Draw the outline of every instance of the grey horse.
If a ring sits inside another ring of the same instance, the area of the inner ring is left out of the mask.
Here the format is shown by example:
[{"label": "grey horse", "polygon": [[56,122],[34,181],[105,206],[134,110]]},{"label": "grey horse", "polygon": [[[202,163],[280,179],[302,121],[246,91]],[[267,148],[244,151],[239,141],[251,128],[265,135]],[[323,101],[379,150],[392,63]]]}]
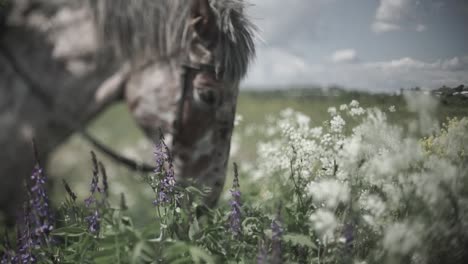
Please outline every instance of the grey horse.
[{"label": "grey horse", "polygon": [[197,183],[212,188],[206,199],[207,206],[215,206],[224,185],[239,86],[255,53],[254,38],[256,30],[245,14],[246,3],[241,0],[83,0],[77,1],[55,0],[7,0],[1,7],[0,44],[0,144],[5,149],[0,154],[0,176],[4,184],[0,191],[0,208],[10,216],[21,199],[21,180],[27,176],[32,166],[32,155],[28,155],[30,139],[35,138],[43,158],[75,131],[82,131],[87,122],[114,102],[124,99],[133,117],[148,137],[154,141],[163,135],[170,143],[177,179],[194,179]]}]

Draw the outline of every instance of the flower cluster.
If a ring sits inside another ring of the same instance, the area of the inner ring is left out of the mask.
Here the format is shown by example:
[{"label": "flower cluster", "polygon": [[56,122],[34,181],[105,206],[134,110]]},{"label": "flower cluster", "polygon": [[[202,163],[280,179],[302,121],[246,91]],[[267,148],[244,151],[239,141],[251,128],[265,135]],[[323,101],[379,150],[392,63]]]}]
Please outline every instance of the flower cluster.
[{"label": "flower cluster", "polygon": [[161,140],[156,144],[154,155],[155,155],[156,167],[154,173],[155,178],[152,182],[152,186],[156,191],[156,199],[152,202],[156,206],[166,205],[172,202],[175,195],[175,177],[173,163],[169,150],[163,139],[159,139]]},{"label": "flower cluster", "polygon": [[[409,110],[419,114],[419,118],[406,128],[389,123],[386,113],[376,108],[363,109],[357,101],[329,109],[330,119],[320,127],[309,127],[310,120],[301,113],[288,109],[280,113],[279,119],[270,119],[270,125],[263,131],[272,138],[258,145],[259,164],[256,173],[265,176],[280,176],[276,183],[284,186],[278,190],[300,189],[301,194],[291,200],[296,204],[302,201],[309,202],[310,233],[324,247],[331,249],[345,247],[355,252],[361,250],[369,252],[363,260],[354,255],[354,260],[375,262],[388,261],[398,262],[408,258],[424,259],[445,256],[452,251],[463,252],[462,246],[442,247],[436,245],[444,240],[448,245],[456,236],[456,241],[468,238],[466,215],[468,208],[466,189],[468,141],[468,118],[452,122],[441,131],[429,114],[435,109],[431,99],[420,95],[415,99],[407,95]],[[293,188],[291,181],[286,181],[292,173],[299,176],[301,180],[295,180]],[[433,133],[422,142],[418,135]],[[387,110],[393,114],[397,108],[392,106]]]},{"label": "flower cluster", "polygon": [[27,190],[28,200],[24,203],[22,212],[18,215],[18,219],[16,228],[17,234],[17,248],[16,253],[12,248],[6,237],[5,246],[6,251],[2,258],[2,263],[37,263],[36,249],[46,245],[52,241],[49,235],[54,227],[54,219],[52,216],[48,195],[46,189],[46,177],[39,163],[36,154],[36,164],[33,169],[30,180],[27,184],[28,188]]},{"label": "flower cluster", "polygon": [[11,259],[11,263],[37,263],[37,258],[33,252],[36,247],[40,245],[38,240],[33,231],[34,227],[31,221],[31,208],[26,204],[23,209],[23,217],[18,222],[17,229],[18,249],[17,253],[19,253]]},{"label": "flower cluster", "polygon": [[51,214],[49,200],[46,190],[46,181],[47,179],[42,169],[38,163],[36,165],[31,176],[32,187],[31,185],[29,195],[30,200],[29,200],[31,220],[33,224],[34,229],[33,231],[36,237],[40,240],[47,239],[49,233],[53,228],[53,218]]},{"label": "flower cluster", "polygon": [[[98,162],[96,156],[94,152],[91,152],[92,162],[93,167],[92,174],[92,178],[90,186],[90,196],[84,200],[85,205],[91,212],[91,214],[84,218],[87,223],[89,232],[95,234],[99,234],[100,229],[100,225],[101,219],[99,209],[105,205],[108,194],[108,190],[107,175],[104,167],[102,163]],[[99,177],[100,173],[102,176],[102,188],[99,184]],[[96,197],[99,194],[101,194],[103,198],[100,202]]]}]

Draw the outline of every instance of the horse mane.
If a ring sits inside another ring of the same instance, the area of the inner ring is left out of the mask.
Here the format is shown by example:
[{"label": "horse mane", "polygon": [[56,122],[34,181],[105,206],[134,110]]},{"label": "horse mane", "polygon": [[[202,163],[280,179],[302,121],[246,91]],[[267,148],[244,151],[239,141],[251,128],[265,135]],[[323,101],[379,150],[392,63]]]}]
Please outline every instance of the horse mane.
[{"label": "horse mane", "polygon": [[223,53],[220,57],[220,63],[225,71],[224,72],[228,79],[235,80],[239,80],[246,75],[249,65],[255,55],[255,50],[254,39],[256,35],[257,29],[253,23],[248,18],[245,14],[244,10],[247,4],[242,0],[211,0],[210,3],[214,11],[218,25],[217,25],[221,32],[220,38],[221,52]]},{"label": "horse mane", "polygon": [[[191,6],[187,0],[88,0],[93,11],[98,35],[103,48],[108,49],[118,57],[138,64],[149,59],[158,60],[172,57],[187,54],[190,43],[189,22],[191,18]],[[242,0],[208,0],[215,16],[216,25],[220,33],[219,42],[221,54],[216,54],[215,66],[223,68],[224,78],[230,80],[241,80],[245,75],[249,65],[255,54],[254,38],[256,33],[256,28],[247,17],[243,11],[247,4]]]}]

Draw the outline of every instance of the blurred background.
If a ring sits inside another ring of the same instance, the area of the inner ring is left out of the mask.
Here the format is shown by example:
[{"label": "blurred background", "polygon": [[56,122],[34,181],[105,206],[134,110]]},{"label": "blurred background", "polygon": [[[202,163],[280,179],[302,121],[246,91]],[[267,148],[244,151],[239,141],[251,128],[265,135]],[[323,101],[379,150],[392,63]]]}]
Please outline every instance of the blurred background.
[{"label": "blurred background", "polygon": [[[468,1],[464,0],[365,0],[357,1],[335,0],[253,0],[248,12],[254,23],[259,27],[258,56],[241,86],[235,132],[232,141],[229,177],[224,190],[231,188],[232,162],[238,162],[244,171],[255,165],[256,145],[264,136],[260,128],[269,118],[287,107],[304,113],[311,117],[313,125],[321,125],[328,117],[327,108],[357,100],[365,107],[377,106],[386,109],[394,105],[397,111],[389,117],[392,122],[404,122],[409,117],[401,94],[402,90],[418,90],[424,93],[431,93],[439,97],[438,118],[441,122],[449,116],[468,116],[468,88],[462,85],[468,85]],[[143,135],[130,116],[126,105],[118,103],[89,124],[89,132],[114,150],[129,158],[151,164],[153,160],[153,145]],[[92,173],[92,167],[89,152],[93,147],[79,135],[73,135],[53,153],[47,165],[48,176],[56,180],[54,186],[53,199],[58,205],[64,194],[60,179],[66,179],[82,199],[86,198]],[[98,151],[98,157],[106,166],[110,180],[110,190],[116,205],[121,193],[125,194],[132,215],[142,216],[140,224],[150,220],[153,213],[151,201],[153,193],[138,174],[114,162]],[[248,174],[244,174],[241,184],[243,192],[253,192],[256,187],[247,187],[244,183]],[[225,198],[221,198],[220,205],[225,206]]]}]

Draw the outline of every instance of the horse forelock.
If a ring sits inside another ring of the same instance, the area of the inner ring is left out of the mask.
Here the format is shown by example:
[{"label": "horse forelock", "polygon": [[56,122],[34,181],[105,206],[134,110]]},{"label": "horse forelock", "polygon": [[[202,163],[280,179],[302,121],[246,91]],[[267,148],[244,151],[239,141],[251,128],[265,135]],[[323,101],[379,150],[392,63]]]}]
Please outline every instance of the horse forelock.
[{"label": "horse forelock", "polygon": [[242,0],[211,0],[210,4],[217,18],[217,25],[221,32],[219,42],[219,50],[222,54],[217,61],[223,69],[227,79],[234,80],[239,80],[244,77],[248,69],[249,64],[255,55],[255,49],[254,40],[257,30],[255,26],[248,18],[245,14],[244,10],[247,4]]},{"label": "horse forelock", "polygon": [[[103,46],[110,49],[115,56],[132,61],[137,64],[144,63],[147,59],[155,60],[172,57],[182,57],[189,53],[191,37],[189,23],[191,16],[191,5],[185,0],[88,0],[94,13],[98,36]],[[244,77],[251,61],[255,55],[254,39],[256,32],[256,27],[252,24],[243,11],[247,5],[244,0],[209,0],[210,6],[215,16],[216,26],[220,32],[216,50],[212,51],[214,55],[214,66],[223,71],[223,79],[230,81],[238,81]]]}]

